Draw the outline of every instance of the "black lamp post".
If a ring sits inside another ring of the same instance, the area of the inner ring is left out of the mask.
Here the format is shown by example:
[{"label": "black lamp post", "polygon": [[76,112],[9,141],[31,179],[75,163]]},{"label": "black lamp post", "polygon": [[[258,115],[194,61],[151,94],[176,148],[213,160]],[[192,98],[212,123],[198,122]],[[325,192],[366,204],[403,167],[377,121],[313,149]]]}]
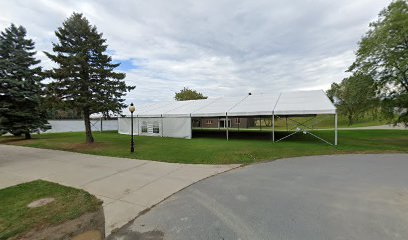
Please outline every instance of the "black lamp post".
[{"label": "black lamp post", "polygon": [[135,107],[133,103],[131,103],[129,107],[129,110],[131,114],[131,145],[130,148],[131,146],[130,150],[132,154],[134,151],[134,144],[133,129],[133,112],[135,111]]}]

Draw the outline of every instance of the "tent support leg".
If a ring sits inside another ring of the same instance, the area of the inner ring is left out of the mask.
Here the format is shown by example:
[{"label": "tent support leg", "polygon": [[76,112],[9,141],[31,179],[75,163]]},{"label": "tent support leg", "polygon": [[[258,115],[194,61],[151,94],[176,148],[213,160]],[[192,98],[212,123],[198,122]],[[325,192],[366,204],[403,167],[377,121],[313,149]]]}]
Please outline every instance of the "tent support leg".
[{"label": "tent support leg", "polygon": [[[295,127],[290,129],[291,131],[295,129],[296,130],[292,133],[288,135],[277,140],[276,142],[278,142],[287,138],[297,133],[305,133],[309,134],[314,137],[328,144],[333,146],[334,144],[308,131],[298,128],[298,126],[301,126],[308,130],[312,130],[313,129],[305,124],[310,121],[314,119],[312,118],[310,119],[302,122],[294,120],[290,118],[287,118],[291,121],[297,124]],[[338,138],[336,137],[334,138],[336,138],[335,140]],[[337,126],[337,124],[335,125]],[[337,127],[335,128],[337,129]],[[337,114],[336,115],[337,117]],[[279,119],[279,116],[278,117]],[[337,131],[336,132],[337,134]]]},{"label": "tent support leg", "polygon": [[274,143],[275,141],[275,127],[274,114],[272,114],[272,139]]},{"label": "tent support leg", "polygon": [[164,130],[163,123],[163,118],[161,115],[161,129],[159,128],[161,131],[161,137],[165,136],[164,135],[163,130]]},{"label": "tent support leg", "polygon": [[318,115],[316,114],[313,118],[313,124],[312,122],[313,126],[312,124],[312,130],[316,129],[314,128],[319,129],[317,128],[316,127],[318,123],[318,118],[317,120]]},{"label": "tent support leg", "polygon": [[137,114],[137,135],[141,135],[139,133],[140,129],[139,124],[139,118]]},{"label": "tent support leg", "polygon": [[334,145],[337,146],[338,140],[338,116],[336,112],[335,117],[335,141]]},{"label": "tent support leg", "polygon": [[228,126],[229,128],[228,123],[228,117],[226,114],[226,138],[228,142],[229,138],[229,129]]}]

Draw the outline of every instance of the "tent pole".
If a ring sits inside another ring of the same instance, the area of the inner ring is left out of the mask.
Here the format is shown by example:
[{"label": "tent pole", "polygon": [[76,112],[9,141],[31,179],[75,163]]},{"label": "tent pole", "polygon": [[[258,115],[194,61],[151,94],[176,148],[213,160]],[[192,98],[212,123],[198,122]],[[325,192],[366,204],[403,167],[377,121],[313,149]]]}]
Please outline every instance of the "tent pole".
[{"label": "tent pole", "polygon": [[260,132],[262,129],[261,123],[262,124],[261,120],[261,116],[259,116],[259,126],[260,130],[259,128]]},{"label": "tent pole", "polygon": [[229,136],[228,121],[228,116],[226,113],[226,136],[227,142],[229,140]]},{"label": "tent pole", "polygon": [[272,114],[272,139],[274,143],[275,141],[275,130],[274,132],[275,128],[274,114]]},{"label": "tent pole", "polygon": [[337,147],[338,139],[338,116],[336,112],[335,117],[335,142],[334,146],[335,144]]},{"label": "tent pole", "polygon": [[312,129],[313,131],[316,124],[316,122],[317,114],[313,119],[312,125]]},{"label": "tent pole", "polygon": [[[161,114],[161,137],[165,136],[162,134],[164,134],[163,131],[164,130],[163,123],[163,117]],[[160,129],[160,128],[159,127],[159,129]]]},{"label": "tent pole", "polygon": [[139,133],[140,130],[139,125],[139,118],[137,114],[136,118],[137,116],[137,126],[138,132],[137,130],[137,135],[141,135]]},{"label": "tent pole", "polygon": [[[192,139],[193,135],[193,126],[194,128],[193,124],[193,120],[194,120],[192,116],[191,117],[191,112],[190,115],[190,135],[189,139]],[[200,124],[201,126],[201,122],[200,120]]]}]

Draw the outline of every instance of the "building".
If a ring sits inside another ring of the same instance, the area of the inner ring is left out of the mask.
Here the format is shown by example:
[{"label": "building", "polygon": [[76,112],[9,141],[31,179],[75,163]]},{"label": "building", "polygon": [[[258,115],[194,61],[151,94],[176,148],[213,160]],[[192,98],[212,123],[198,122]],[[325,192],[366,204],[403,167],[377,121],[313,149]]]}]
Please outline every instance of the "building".
[{"label": "building", "polygon": [[222,129],[227,128],[227,126],[226,122],[228,121],[228,127],[231,128],[247,128],[256,127],[256,123],[257,119],[255,118],[247,118],[233,117],[228,119],[228,120],[224,117],[220,118],[193,118],[192,121],[192,128],[209,128]]}]

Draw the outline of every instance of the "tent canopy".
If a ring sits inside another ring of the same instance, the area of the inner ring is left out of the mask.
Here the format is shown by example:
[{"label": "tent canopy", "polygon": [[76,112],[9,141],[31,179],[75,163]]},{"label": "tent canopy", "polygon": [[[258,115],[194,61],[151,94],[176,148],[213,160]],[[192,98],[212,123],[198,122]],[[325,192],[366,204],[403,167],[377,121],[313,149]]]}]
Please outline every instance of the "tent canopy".
[{"label": "tent canopy", "polygon": [[281,93],[274,109],[274,115],[290,115],[313,114],[336,114],[336,109],[325,93],[322,91],[298,91],[296,92],[285,92]]},{"label": "tent canopy", "polygon": [[[336,109],[323,90],[312,90],[310,91],[305,91],[283,92],[277,95],[259,94],[261,95],[249,95],[242,97],[226,97],[200,100],[180,101],[163,102],[138,106],[136,106],[136,110],[133,116],[142,117],[206,117],[229,116],[249,116],[286,115],[324,114],[336,114]],[[126,116],[131,116],[126,108],[123,112]]]}]

